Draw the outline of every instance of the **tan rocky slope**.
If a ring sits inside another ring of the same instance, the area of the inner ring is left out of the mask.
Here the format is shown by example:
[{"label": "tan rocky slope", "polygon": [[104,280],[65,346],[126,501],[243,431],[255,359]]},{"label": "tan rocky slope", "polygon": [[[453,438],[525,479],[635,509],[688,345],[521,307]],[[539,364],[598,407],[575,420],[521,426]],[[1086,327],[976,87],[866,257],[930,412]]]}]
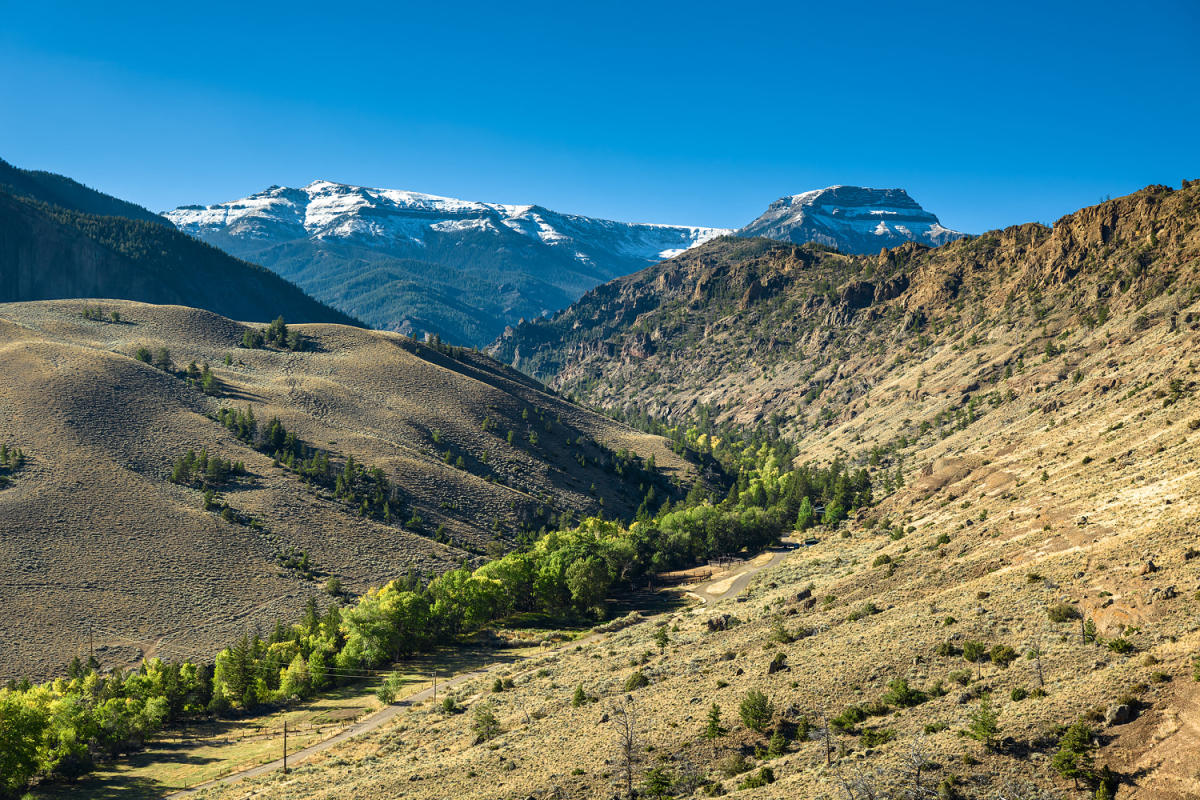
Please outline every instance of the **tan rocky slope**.
[{"label": "tan rocky slope", "polygon": [[[921,363],[948,347],[976,347],[982,339],[1020,328],[1027,359],[1068,328],[1091,328],[1105,315],[1128,313],[1164,293],[1187,294],[1197,287],[1196,260],[1200,245],[1200,182],[1186,182],[1183,190],[1155,187],[1065,216],[1052,229],[1036,224],[1021,225],[932,249],[910,244],[874,257],[844,256],[811,246],[800,247],[763,240],[721,239],[629,277],[601,286],[553,319],[530,322],[508,331],[491,349],[497,357],[594,406],[673,420],[697,417],[702,406],[716,419],[751,424],[775,420],[786,433],[801,434],[823,426],[894,373],[918,374]],[[1009,363],[981,364],[979,370],[965,377],[961,388],[995,379],[986,369],[1006,369]]]},{"label": "tan rocky slope", "polygon": [[[515,677],[515,690],[492,694],[490,675],[460,692],[464,703],[493,702],[505,731],[493,743],[474,745],[469,716],[420,711],[285,778],[276,776],[216,796],[269,798],[610,797],[620,793],[614,704],[630,693],[638,709],[641,765],[711,780],[738,797],[793,798],[895,797],[915,785],[911,759],[919,754],[925,790],[957,775],[956,796],[972,798],[1083,797],[1050,766],[1060,726],[1088,718],[1099,736],[1096,760],[1122,775],[1116,798],[1183,800],[1200,794],[1193,756],[1200,746],[1200,685],[1192,676],[1200,649],[1200,520],[1196,457],[1200,434],[1200,405],[1193,390],[1200,335],[1171,325],[1163,307],[1142,309],[1162,319],[1134,337],[1115,319],[1095,334],[1112,343],[1072,362],[1085,379],[1060,378],[1056,360],[1035,364],[1005,383],[1020,395],[961,427],[906,450],[905,486],[839,532],[820,532],[821,543],[798,551],[751,586],[747,600],[668,617],[670,645],[660,654],[652,622],[500,672]],[[854,449],[893,438],[904,416],[932,418],[937,407],[931,398],[888,401],[890,384],[867,410],[813,442],[813,453],[832,453],[861,436]],[[806,716],[817,728],[776,759],[755,759],[752,751],[768,743],[737,722],[737,706],[750,688],[766,692],[780,716],[794,723]],[[856,733],[832,733],[834,757],[826,764],[819,720],[880,700],[897,677],[924,691],[941,684],[948,692],[908,709],[898,705],[855,726]],[[994,359],[1012,344],[999,339],[978,351],[950,351],[925,364],[929,384],[956,382],[981,352]],[[988,690],[999,713],[1001,745],[996,753],[961,735]],[[1012,647],[1018,657],[1009,666],[970,664],[942,643],[961,649],[968,640]],[[1095,622],[1101,644],[1080,642],[1080,621],[1053,622],[1047,610],[1059,603],[1074,605]],[[700,735],[711,703],[718,703],[731,733],[710,743]],[[771,766],[777,782],[754,790],[737,787],[762,766]],[[740,751],[753,765],[751,772],[729,777],[721,768]],[[710,631],[706,621],[726,613],[741,621],[729,631]],[[651,685],[626,693],[624,682],[638,668]],[[576,685],[600,700],[580,708],[570,703]],[[774,640],[777,620],[791,634],[809,634],[788,644]],[[1014,689],[1031,693],[1044,681],[1046,696],[1015,699]],[[781,652],[789,669],[771,673],[768,666]],[[1028,651],[1041,648],[1042,682]],[[864,729],[892,739],[864,744]],[[842,781],[878,792],[848,794]],[[880,611],[853,621],[869,602]],[[1107,643],[1128,641],[1129,652],[1116,652]],[[1133,718],[1118,716],[1123,702]]]},{"label": "tan rocky slope", "polygon": [[[295,325],[309,341],[304,352],[237,347],[247,326],[201,310],[116,301],[55,301],[0,305],[0,442],[23,449],[26,463],[0,491],[0,603],[7,610],[0,625],[0,677],[51,675],[93,638],[105,667],[135,663],[138,655],[207,656],[256,624],[268,628],[279,616],[289,618],[333,576],[355,593],[413,569],[435,571],[510,545],[521,530],[563,513],[632,513],[645,490],[614,471],[612,451],[629,448],[686,480],[689,467],[658,439],[631,430],[546,393],[525,377],[468,351],[451,358],[399,335],[334,325]],[[251,407],[263,427],[274,415],[309,446],[329,451],[338,469],[350,455],[361,465],[380,468],[400,492],[393,522],[365,515],[253,449],[212,418],[218,409]],[[201,490],[168,482],[177,457],[200,449],[245,464],[249,475],[222,489],[218,498],[237,512],[233,522],[204,509]],[[168,348],[177,372],[193,361],[212,365],[222,396],[207,396],[178,376],[133,358],[139,347]],[[84,319],[84,305],[119,314],[120,323]],[[300,551],[308,555],[310,576],[279,561]]]},{"label": "tan rocky slope", "polygon": [[[659,652],[653,621],[520,665],[500,667],[514,678],[514,689],[493,694],[491,674],[461,692],[465,704],[494,703],[503,730],[497,740],[475,745],[471,716],[422,710],[292,773],[217,792],[217,796],[274,798],[611,797],[621,792],[614,708],[628,694],[637,708],[639,770],[658,765],[682,779],[673,794],[701,796],[701,779],[737,796],[773,798],[921,797],[946,782],[943,795],[973,798],[1084,797],[1051,766],[1062,727],[1084,718],[1096,731],[1096,762],[1118,773],[1117,799],[1178,800],[1200,796],[1200,683],[1193,678],[1200,645],[1200,491],[1196,461],[1200,435],[1200,311],[1195,286],[1198,186],[1180,191],[1153,189],[1066,217],[1052,231],[1029,225],[927,253],[903,250],[869,262],[877,272],[844,280],[809,298],[822,321],[803,337],[805,359],[827,347],[829,354],[798,366],[784,357],[749,368],[745,349],[698,397],[746,398],[749,419],[766,409],[751,402],[781,388],[781,428],[801,432],[805,459],[847,458],[871,470],[879,505],[758,577],[745,600],[667,617],[669,644]],[[778,721],[814,723],[811,735],[791,742],[778,759],[754,756],[768,742],[739,723],[737,706],[750,688],[769,695]],[[627,353],[590,364],[624,377],[639,374],[633,363],[659,365],[665,410],[688,374],[660,337],[657,361]],[[771,246],[758,265],[794,264],[797,283],[813,268],[833,270],[842,257]],[[986,693],[998,711],[999,743],[994,752],[964,734]],[[881,700],[888,709],[831,735],[834,753],[827,763],[821,726],[851,704],[869,707]],[[732,319],[714,319],[708,338],[732,343],[757,304],[730,290]],[[1008,664],[966,662],[960,651],[968,641],[1011,647],[1017,658]],[[876,297],[910,260],[909,285],[879,309],[877,330],[866,322]],[[911,708],[884,696],[898,677],[931,696]],[[1095,624],[1099,642],[1081,642],[1081,619],[1054,620],[1050,608],[1072,606]],[[715,701],[730,732],[712,742],[701,737],[708,708]],[[675,260],[660,275],[692,268],[723,281],[718,264]],[[854,309],[854,279],[874,283],[869,307]],[[624,397],[619,379],[590,385],[596,396]],[[766,765],[777,781],[757,788],[738,788]],[[786,319],[807,319],[796,308],[772,318],[784,341]],[[707,621],[724,613],[738,620],[727,630],[711,631]],[[598,701],[574,708],[570,700],[577,684]],[[624,681],[639,668],[650,685],[627,692]],[[661,325],[704,309],[684,302]],[[749,772],[727,774],[738,753],[752,765]],[[822,387],[796,414],[800,388]],[[702,363],[708,351],[697,345],[689,352]],[[787,670],[769,670],[780,652]],[[795,641],[779,641],[779,624]]]}]

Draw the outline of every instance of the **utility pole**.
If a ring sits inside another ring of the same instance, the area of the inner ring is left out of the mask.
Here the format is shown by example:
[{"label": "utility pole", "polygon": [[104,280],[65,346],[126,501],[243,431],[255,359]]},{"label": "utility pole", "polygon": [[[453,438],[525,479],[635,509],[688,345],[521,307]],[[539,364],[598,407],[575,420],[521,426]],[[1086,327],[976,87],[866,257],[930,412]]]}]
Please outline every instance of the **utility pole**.
[{"label": "utility pole", "polygon": [[283,726],[283,773],[288,774],[287,759],[287,722],[285,718]]},{"label": "utility pole", "polygon": [[94,659],[94,650],[93,627],[93,623],[89,622],[89,660]]},{"label": "utility pole", "polygon": [[436,669],[434,669],[432,675],[433,673],[433,700],[436,704],[437,680]]}]

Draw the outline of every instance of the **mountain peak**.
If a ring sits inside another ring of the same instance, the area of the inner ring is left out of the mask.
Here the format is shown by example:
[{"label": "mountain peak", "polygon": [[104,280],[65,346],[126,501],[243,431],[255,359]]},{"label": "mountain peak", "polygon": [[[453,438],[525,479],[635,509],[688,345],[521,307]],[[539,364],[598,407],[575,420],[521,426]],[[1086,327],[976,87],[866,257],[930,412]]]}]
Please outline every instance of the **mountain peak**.
[{"label": "mountain peak", "polygon": [[758,236],[797,243],[818,242],[848,253],[866,253],[897,246],[907,241],[915,241],[933,247],[963,237],[962,233],[945,228],[935,215],[925,210],[902,188],[883,189],[844,185],[836,185],[781,198],[771,203],[766,212],[737,233],[741,236]]}]

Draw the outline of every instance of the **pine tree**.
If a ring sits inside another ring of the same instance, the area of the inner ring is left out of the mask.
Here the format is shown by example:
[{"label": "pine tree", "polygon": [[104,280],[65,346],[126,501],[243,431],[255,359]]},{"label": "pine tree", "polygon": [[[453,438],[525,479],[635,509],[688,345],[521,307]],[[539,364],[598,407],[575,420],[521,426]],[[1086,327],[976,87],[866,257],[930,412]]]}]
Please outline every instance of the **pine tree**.
[{"label": "pine tree", "polygon": [[647,769],[643,782],[643,787],[646,795],[662,800],[670,796],[670,792],[674,784],[674,778],[664,767],[659,766]]},{"label": "pine tree", "polygon": [[1063,777],[1072,779],[1077,789],[1081,779],[1087,782],[1094,778],[1094,767],[1093,754],[1095,749],[1093,729],[1084,721],[1080,720],[1068,728],[1059,740],[1059,748],[1052,759],[1051,765]]},{"label": "pine tree", "polygon": [[990,695],[984,694],[979,705],[972,714],[968,728],[968,735],[983,743],[987,749],[994,749],[1000,729],[998,723],[998,712],[992,707]]}]

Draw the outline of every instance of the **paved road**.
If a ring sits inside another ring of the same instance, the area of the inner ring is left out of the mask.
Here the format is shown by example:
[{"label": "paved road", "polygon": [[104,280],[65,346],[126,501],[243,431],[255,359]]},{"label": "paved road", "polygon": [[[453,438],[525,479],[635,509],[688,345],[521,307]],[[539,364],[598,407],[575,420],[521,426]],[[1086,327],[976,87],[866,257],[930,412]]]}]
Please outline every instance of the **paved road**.
[{"label": "paved road", "polygon": [[789,538],[784,538],[782,547],[773,548],[733,569],[695,586],[690,592],[708,605],[741,593],[756,574],[777,564],[793,551],[795,546]]},{"label": "paved road", "polygon": [[[771,549],[733,569],[694,587],[690,593],[698,597],[707,605],[739,594],[756,574],[777,564],[795,548],[790,539],[784,538],[782,547]],[[296,765],[342,742],[378,728],[407,708],[430,699],[434,690],[430,687],[407,697],[360,720],[334,736],[288,755],[289,767]],[[204,789],[223,784],[229,784],[277,770],[284,766],[281,758],[270,762],[168,794],[166,798],[183,798]],[[502,663],[497,663],[483,669],[461,674],[438,684],[439,689],[449,689],[472,678],[484,675]],[[558,647],[581,645],[598,639],[605,634],[593,634],[584,638],[564,643]]]}]

